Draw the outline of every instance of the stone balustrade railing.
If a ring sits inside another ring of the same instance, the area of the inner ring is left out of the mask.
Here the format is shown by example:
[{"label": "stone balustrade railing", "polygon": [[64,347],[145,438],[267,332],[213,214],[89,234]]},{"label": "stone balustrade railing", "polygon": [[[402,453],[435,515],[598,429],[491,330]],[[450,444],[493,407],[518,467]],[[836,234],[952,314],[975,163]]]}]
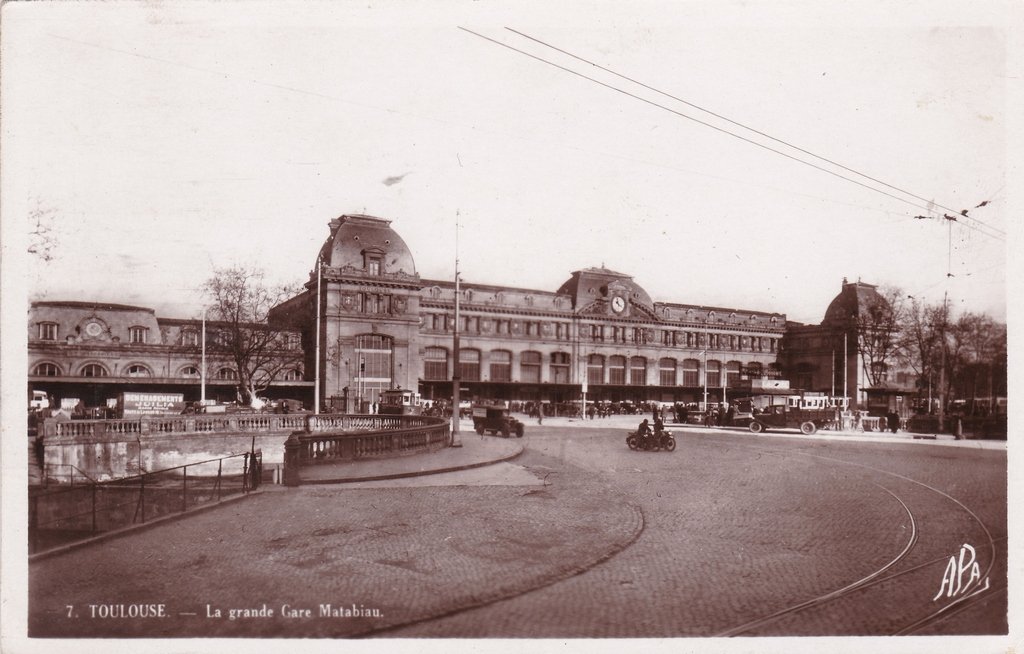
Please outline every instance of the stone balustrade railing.
[{"label": "stone balustrade railing", "polygon": [[[81,420],[65,420],[47,419],[43,424],[42,432],[47,442],[57,443],[66,442],[82,443],[115,441],[142,436],[167,436],[224,433],[258,433],[291,432],[297,430],[315,431],[325,429],[324,425],[338,424],[361,425],[360,418],[367,425],[372,425],[374,420],[398,417],[396,416],[343,416],[339,414],[241,414],[161,416],[146,416],[129,419]],[[353,428],[371,429],[370,426]]]},{"label": "stone balustrade railing", "polygon": [[299,485],[301,467],[313,464],[389,455],[448,447],[451,443],[451,426],[448,420],[441,418],[417,416],[341,415],[321,415],[310,421],[310,430],[293,432],[285,443],[284,466],[284,485]]}]

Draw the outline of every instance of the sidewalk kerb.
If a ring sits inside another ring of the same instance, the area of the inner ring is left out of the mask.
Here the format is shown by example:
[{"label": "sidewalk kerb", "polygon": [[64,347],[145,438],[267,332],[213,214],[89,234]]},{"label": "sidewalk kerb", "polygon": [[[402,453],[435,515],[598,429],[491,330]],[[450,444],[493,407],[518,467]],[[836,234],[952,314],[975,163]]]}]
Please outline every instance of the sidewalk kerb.
[{"label": "sidewalk kerb", "polygon": [[303,480],[300,473],[299,485],[341,484],[346,483],[355,483],[367,481],[380,481],[433,475],[472,469],[509,461],[515,459],[523,453],[524,449],[522,445],[516,444],[517,451],[499,458],[447,467],[427,470],[422,470],[357,477],[347,477],[327,479]]}]

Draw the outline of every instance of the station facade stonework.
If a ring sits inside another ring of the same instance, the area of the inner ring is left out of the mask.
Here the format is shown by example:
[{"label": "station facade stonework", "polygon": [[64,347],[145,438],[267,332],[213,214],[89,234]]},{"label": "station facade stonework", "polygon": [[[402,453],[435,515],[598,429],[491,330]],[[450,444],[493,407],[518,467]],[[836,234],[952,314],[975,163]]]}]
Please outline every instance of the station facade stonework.
[{"label": "station facade stonework", "polygon": [[[575,271],[555,292],[461,282],[459,292],[460,376],[463,395],[474,399],[558,402],[578,401],[585,381],[588,399],[618,401],[702,401],[706,385],[709,401],[721,400],[745,378],[781,375],[776,363],[786,326],[786,315],[753,310],[656,302],[629,275],[598,267]],[[345,215],[331,221],[330,232],[303,292],[271,310],[271,324],[302,332],[307,372],[314,370],[317,351],[320,357],[320,398],[334,408],[358,411],[376,400],[381,389],[392,388],[419,389],[425,398],[451,398],[456,291],[454,281],[421,279],[416,271],[411,251],[387,220],[365,215]]]}]

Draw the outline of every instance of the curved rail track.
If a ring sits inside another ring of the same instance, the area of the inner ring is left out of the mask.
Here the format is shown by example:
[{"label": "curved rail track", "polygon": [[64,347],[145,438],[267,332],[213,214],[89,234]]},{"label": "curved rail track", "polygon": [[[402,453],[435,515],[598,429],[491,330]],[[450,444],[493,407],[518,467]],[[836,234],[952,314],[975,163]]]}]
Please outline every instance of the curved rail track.
[{"label": "curved rail track", "polygon": [[[891,495],[905,509],[912,526],[912,534],[903,550],[892,560],[867,575],[840,588],[789,606],[715,634],[718,638],[744,634],[756,635],[757,630],[790,616],[817,608],[844,598],[852,598],[872,588],[878,588],[906,575],[921,574],[949,561],[961,545],[958,540],[949,554],[924,561],[898,571],[893,569],[905,561],[918,543],[919,535],[919,520],[905,501],[890,489],[875,482],[871,482]],[[936,608],[927,607],[923,615],[891,631],[892,635],[906,635],[915,633],[955,615],[988,598],[992,593],[1001,591],[1004,587],[991,585],[990,576],[996,562],[996,541],[987,525],[967,506],[947,493],[928,484],[894,472],[864,464],[812,453],[774,450],[757,447],[744,446],[764,454],[779,456],[797,455],[814,458],[835,465],[851,466],[913,484],[953,504],[970,517],[983,534],[989,551],[987,566],[976,587]],[[938,600],[942,590],[932,601]]]}]

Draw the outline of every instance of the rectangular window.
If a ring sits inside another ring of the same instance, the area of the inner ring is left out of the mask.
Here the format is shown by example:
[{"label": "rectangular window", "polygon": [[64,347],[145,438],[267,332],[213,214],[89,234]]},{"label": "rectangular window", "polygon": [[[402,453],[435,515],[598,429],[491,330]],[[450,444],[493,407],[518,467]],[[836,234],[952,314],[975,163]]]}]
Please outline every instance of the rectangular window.
[{"label": "rectangular window", "polygon": [[609,359],[608,368],[608,372],[609,384],[622,385],[626,383],[626,363],[624,357],[614,356]]},{"label": "rectangular window", "polygon": [[44,340],[57,340],[57,323],[39,323],[39,339]]},{"label": "rectangular window", "polygon": [[459,357],[460,361],[459,364],[460,376],[463,381],[480,381],[480,352],[477,350],[461,350]]},{"label": "rectangular window", "polygon": [[630,384],[635,385],[646,385],[646,360],[640,357],[633,357],[630,362]]},{"label": "rectangular window", "polygon": [[570,358],[568,353],[560,352],[556,352],[551,354],[551,363],[550,368],[551,382],[564,384],[569,383],[570,377]]},{"label": "rectangular window", "polygon": [[142,327],[131,327],[129,330],[130,343],[146,343],[146,339],[148,330]]},{"label": "rectangular window", "polygon": [[659,362],[659,385],[664,386],[672,386],[676,385],[676,361],[673,359],[664,359]]},{"label": "rectangular window", "polygon": [[511,353],[507,351],[492,351],[490,354],[490,381],[497,382],[507,382],[511,381]]},{"label": "rectangular window", "polygon": [[696,387],[700,385],[699,374],[699,361],[692,359],[688,359],[683,361],[683,381],[682,385],[688,387]]},{"label": "rectangular window", "polygon": [[587,371],[588,384],[603,384],[604,370],[604,363],[603,358],[599,355],[592,355],[588,358]]},{"label": "rectangular window", "polygon": [[524,383],[540,383],[541,379],[541,375],[542,355],[538,352],[533,352],[527,351],[520,354],[520,381]]},{"label": "rectangular window", "polygon": [[424,361],[424,379],[429,380],[448,380],[447,359],[447,352],[444,348],[428,347],[425,352]]},{"label": "rectangular window", "polygon": [[706,378],[706,385],[709,387],[717,387],[721,386],[722,379],[721,376],[721,364],[717,361],[707,361]]}]

